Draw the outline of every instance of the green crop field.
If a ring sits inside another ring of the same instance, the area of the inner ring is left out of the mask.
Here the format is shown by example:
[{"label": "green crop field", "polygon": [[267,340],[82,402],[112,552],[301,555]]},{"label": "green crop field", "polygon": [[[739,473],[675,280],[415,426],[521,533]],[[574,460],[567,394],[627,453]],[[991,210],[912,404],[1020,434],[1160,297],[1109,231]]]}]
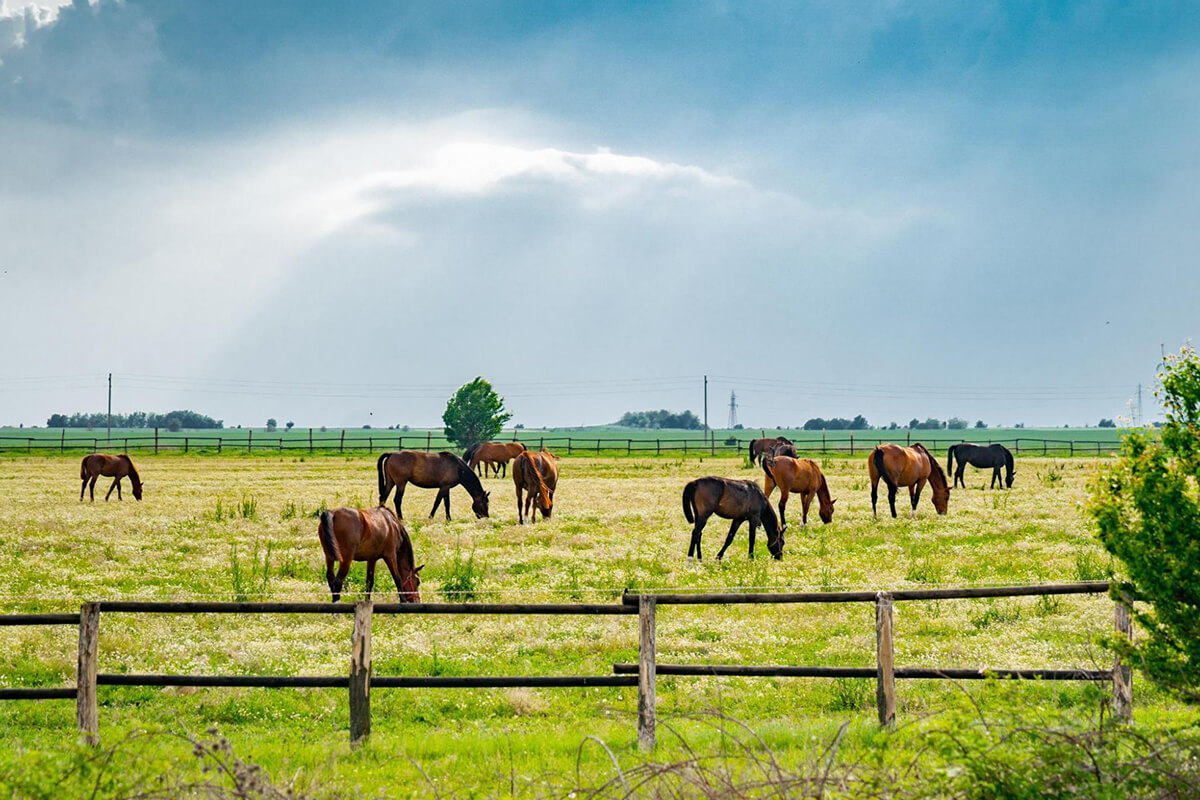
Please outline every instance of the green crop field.
[{"label": "green crop field", "polygon": [[[409,488],[405,510],[429,600],[614,601],[624,588],[870,588],[1096,580],[1108,576],[1109,560],[1094,540],[1082,506],[1096,459],[1019,458],[1013,491],[984,491],[985,472],[969,471],[969,488],[952,493],[949,516],[937,517],[925,498],[915,519],[872,519],[862,459],[823,460],[838,507],[833,525],[799,527],[799,500],[792,501],[784,560],[770,560],[760,534],[758,559],[748,560],[744,527],[723,564],[713,560],[728,524],[713,519],[705,533],[706,561],[690,564],[679,490],[688,479],[706,474],[762,479],[739,458],[564,458],[553,519],[518,527],[511,481],[488,479],[493,516],[475,521],[463,490],[452,490],[454,521],[426,518],[435,492]],[[596,785],[643,761],[636,748],[635,689],[375,689],[373,734],[367,746],[350,748],[345,689],[167,689],[100,687],[100,731],[106,745],[141,731],[168,732],[130,744],[147,774],[193,760],[188,743],[169,734],[218,728],[239,755],[261,764],[273,780],[315,796],[563,796],[574,785]],[[328,599],[314,515],[320,508],[375,504],[375,464],[369,456],[188,457],[141,455],[145,501],[79,503],[76,458],[8,456],[0,476],[0,556],[4,613],[77,610],[82,599]],[[725,751],[730,741],[696,716],[716,710],[750,726],[783,764],[808,764],[848,722],[840,758],[907,758],[922,750],[921,727],[952,709],[1026,706],[1083,720],[1095,714],[1107,692],[1105,685],[900,682],[898,731],[881,734],[874,719],[874,683],[866,680],[659,678],[660,747],[655,757]],[[388,616],[374,622],[375,675],[481,675],[610,674],[613,663],[637,661],[636,618]],[[350,617],[110,615],[101,620],[100,671],[149,673],[345,675],[349,666]],[[897,606],[896,664],[905,666],[1105,668],[1112,663],[1095,638],[1112,627],[1113,605],[1105,596],[913,602]],[[663,607],[658,614],[660,662],[874,666],[874,614],[865,606]],[[1,701],[0,777],[64,772],[75,727],[71,701]],[[0,628],[0,687],[61,686],[73,682],[77,633],[73,628]],[[1161,721],[1184,713],[1144,683],[1137,686],[1136,718]],[[348,590],[362,589],[362,564],[352,570]],[[392,588],[383,570],[378,588]]]}]

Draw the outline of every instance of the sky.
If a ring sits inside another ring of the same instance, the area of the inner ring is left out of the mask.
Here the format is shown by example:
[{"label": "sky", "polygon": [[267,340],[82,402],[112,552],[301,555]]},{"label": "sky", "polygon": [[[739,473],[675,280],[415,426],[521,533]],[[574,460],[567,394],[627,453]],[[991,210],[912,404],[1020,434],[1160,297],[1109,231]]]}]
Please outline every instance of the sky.
[{"label": "sky", "polygon": [[530,427],[604,424],[633,409],[703,410],[703,375],[709,375],[709,423],[724,426],[732,391],[746,426],[801,425],[807,418],[864,415],[873,423],[954,416],[1008,425],[1080,425],[1127,413],[1140,382],[1148,419],[1161,346],[1174,349],[1196,334],[1200,305],[1200,147],[1200,10],[1190,3],[1062,2],[572,2],[246,3],[241,0],[79,0],[67,5],[0,0],[0,424],[42,425],[51,413],[104,410],[107,374],[113,373],[113,411],[192,409],[240,425],[290,420],[301,426],[436,425],[452,390],[480,374],[494,383],[518,422]]}]

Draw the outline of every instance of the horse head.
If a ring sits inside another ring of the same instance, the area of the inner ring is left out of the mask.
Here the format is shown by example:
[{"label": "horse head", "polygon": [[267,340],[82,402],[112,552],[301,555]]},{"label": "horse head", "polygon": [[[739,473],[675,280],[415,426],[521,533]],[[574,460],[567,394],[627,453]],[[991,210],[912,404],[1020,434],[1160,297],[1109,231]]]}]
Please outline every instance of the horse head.
[{"label": "horse head", "polygon": [[419,574],[424,565],[422,565],[411,570],[400,579],[400,590],[399,597],[401,602],[408,602],[415,603],[420,602],[420,598],[419,587],[421,582]]},{"label": "horse head", "polygon": [[933,489],[932,499],[936,512],[940,515],[945,515],[948,511],[948,502],[951,490],[948,484],[943,481],[940,485],[930,482]]},{"label": "horse head", "polygon": [[827,502],[819,499],[819,515],[823,524],[828,524],[832,522],[834,511],[834,506],[837,499],[831,499]]},{"label": "horse head", "polygon": [[485,491],[472,498],[472,509],[477,518],[485,518],[489,517],[489,502],[490,492]]},{"label": "horse head", "polygon": [[143,483],[135,477],[131,476],[132,492],[136,500],[141,502],[143,495]]}]

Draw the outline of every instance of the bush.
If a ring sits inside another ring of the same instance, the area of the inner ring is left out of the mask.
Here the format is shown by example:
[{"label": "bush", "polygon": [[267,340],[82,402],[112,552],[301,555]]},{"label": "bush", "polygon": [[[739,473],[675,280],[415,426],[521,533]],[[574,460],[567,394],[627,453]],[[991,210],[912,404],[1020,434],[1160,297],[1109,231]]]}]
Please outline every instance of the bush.
[{"label": "bush", "polygon": [[1134,608],[1134,617],[1147,635],[1137,646],[1113,639],[1112,645],[1125,653],[1154,681],[1171,688],[1188,701],[1200,701],[1200,530],[1200,378],[1200,356],[1189,346],[1165,360],[1157,395],[1162,402],[1166,416],[1160,441],[1138,429],[1123,437],[1121,457],[1092,481],[1090,510],[1096,521],[1101,543],[1123,566],[1132,600],[1149,603],[1149,610]]},{"label": "bush", "polygon": [[448,401],[443,416],[445,437],[462,448],[488,441],[497,436],[512,415],[504,407],[504,401],[495,391],[489,382],[477,376],[473,381],[461,387]]}]

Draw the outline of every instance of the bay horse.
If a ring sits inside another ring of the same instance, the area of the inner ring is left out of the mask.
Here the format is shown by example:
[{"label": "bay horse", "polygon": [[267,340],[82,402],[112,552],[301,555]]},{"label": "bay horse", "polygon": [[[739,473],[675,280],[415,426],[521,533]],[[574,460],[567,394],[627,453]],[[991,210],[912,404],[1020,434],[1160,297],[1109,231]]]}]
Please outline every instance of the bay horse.
[{"label": "bay horse", "polygon": [[718,562],[722,559],[742,523],[749,521],[749,557],[753,558],[757,528],[761,523],[767,534],[768,550],[775,559],[782,559],[784,543],[783,533],[766,496],[754,481],[728,479],[712,476],[692,480],[683,488],[682,499],[683,511],[688,522],[694,524],[687,556],[692,559],[693,551],[697,560],[702,560],[701,537],[704,526],[712,515],[732,520],[730,531],[717,556]]},{"label": "bay horse", "polygon": [[525,445],[519,442],[488,442],[472,445],[463,456],[463,460],[467,462],[472,469],[477,471],[482,463],[485,477],[489,466],[493,469],[493,475],[507,476],[507,463],[527,449]]},{"label": "bay horse", "polygon": [[[993,472],[990,488],[995,488],[997,482],[1001,480],[1000,468],[1005,467],[1006,473],[1002,486],[1010,489],[1013,485],[1015,474],[1014,460],[1010,451],[1001,444],[991,444],[986,446],[969,443],[961,443],[949,446],[947,458],[947,473],[954,473],[954,486],[962,485],[966,489],[964,477],[965,468],[968,463],[979,468],[992,468]],[[953,468],[956,456],[959,461],[957,471]]]},{"label": "bay horse", "polygon": [[113,482],[104,498],[106,502],[115,488],[120,501],[122,499],[120,484],[123,477],[129,477],[134,498],[139,501],[142,499],[143,484],[134,464],[127,454],[114,455],[102,454],[90,454],[82,459],[80,473],[82,482],[80,498],[83,502],[85,489],[90,489],[90,499],[94,503],[94,487],[99,477],[114,477]]},{"label": "bay horse", "polygon": [[[765,454],[774,453],[776,449],[780,447],[780,454],[796,457],[797,453],[793,443],[784,436],[752,439],[748,448],[749,462],[748,466],[753,467]],[[784,444],[787,448],[781,448]]]},{"label": "bay horse", "polygon": [[[401,602],[419,602],[420,572],[423,566],[414,566],[414,552],[407,530],[397,516],[386,506],[362,509],[344,507],[321,512],[318,533],[326,563],[326,579],[330,588],[333,602],[338,602],[352,562],[367,561],[365,590],[368,600],[373,590],[376,564],[382,558],[392,577]],[[338,573],[334,575],[333,566],[334,562],[339,562]]]},{"label": "bay horse", "polygon": [[922,443],[915,443],[910,448],[888,443],[879,445],[873,449],[868,459],[868,467],[871,483],[871,495],[873,514],[877,518],[876,506],[878,481],[882,478],[887,486],[889,495],[889,504],[893,518],[897,517],[895,503],[898,485],[908,486],[912,507],[911,516],[915,516],[921,491],[928,481],[932,489],[932,501],[938,514],[943,515],[947,513],[950,487],[939,463]]},{"label": "bay horse", "polygon": [[[541,511],[544,519],[551,517],[558,473],[554,455],[543,448],[539,453],[526,450],[518,454],[513,464],[513,480],[515,485],[519,524],[524,524],[524,516],[528,515],[532,524],[536,522],[537,511]],[[522,506],[522,491],[527,493]]]},{"label": "bay horse", "polygon": [[764,472],[764,492],[768,499],[777,485],[782,493],[778,506],[782,532],[787,530],[785,515],[786,506],[790,492],[800,492],[802,505],[802,527],[807,526],[807,514],[813,497],[817,496],[819,504],[819,516],[825,525],[832,521],[836,500],[832,499],[827,482],[818,464],[812,459],[799,459],[791,457],[766,455],[762,461]]},{"label": "bay horse", "polygon": [[394,503],[397,517],[403,519],[401,506],[406,485],[411,483],[421,488],[435,488],[439,490],[430,514],[431,519],[444,501],[446,518],[450,520],[449,490],[460,483],[472,498],[472,509],[478,519],[488,517],[488,503],[489,493],[485,492],[479,479],[462,459],[450,452],[429,453],[413,451],[383,453],[377,461],[379,504],[384,505],[393,487],[396,491]]}]

